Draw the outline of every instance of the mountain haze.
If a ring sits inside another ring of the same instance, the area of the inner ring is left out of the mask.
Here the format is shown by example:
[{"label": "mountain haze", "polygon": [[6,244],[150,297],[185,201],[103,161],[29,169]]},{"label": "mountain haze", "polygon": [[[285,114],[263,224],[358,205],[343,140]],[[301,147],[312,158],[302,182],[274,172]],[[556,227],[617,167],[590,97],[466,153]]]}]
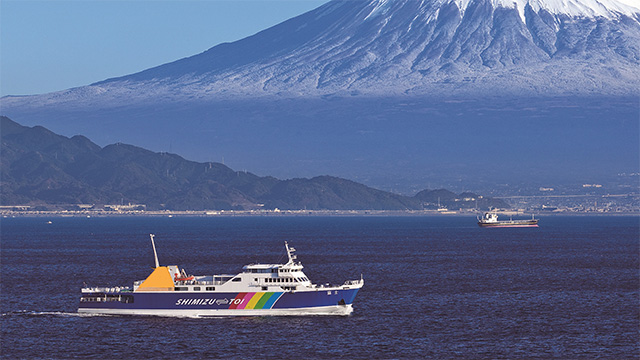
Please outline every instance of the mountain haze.
[{"label": "mountain haze", "polygon": [[[3,206],[18,205],[118,204],[134,203],[146,205],[148,209],[193,210],[269,209],[348,210],[416,210],[433,207],[430,196],[410,197],[374,189],[348,180],[330,176],[321,176],[310,179],[279,180],[272,177],[260,177],[245,171],[234,171],[220,163],[197,163],[169,153],[156,153],[134,146],[118,143],[102,148],[83,136],[63,137],[39,126],[31,128],[22,126],[5,117],[0,117],[2,171],[0,202]],[[457,208],[490,207],[509,207],[502,200],[479,197],[474,194],[463,194],[463,199],[447,190],[440,190],[449,194],[443,197],[443,204]],[[426,189],[421,194],[431,193]]]},{"label": "mountain haze", "polygon": [[[259,173],[281,177],[309,177],[329,173],[381,188],[415,192],[428,182],[444,186],[458,181],[460,191],[479,185],[531,181],[541,185],[572,179],[595,179],[638,170],[638,128],[640,84],[640,10],[627,1],[607,0],[427,0],[334,1],[239,41],[217,45],[200,54],[136,73],[73,89],[42,95],[1,98],[2,113],[30,126],[40,124],[65,135],[83,133],[102,145],[118,142],[133,143],[155,151],[176,152],[200,161],[225,160],[237,168],[250,168]],[[402,184],[397,181],[397,173],[403,174]]]}]

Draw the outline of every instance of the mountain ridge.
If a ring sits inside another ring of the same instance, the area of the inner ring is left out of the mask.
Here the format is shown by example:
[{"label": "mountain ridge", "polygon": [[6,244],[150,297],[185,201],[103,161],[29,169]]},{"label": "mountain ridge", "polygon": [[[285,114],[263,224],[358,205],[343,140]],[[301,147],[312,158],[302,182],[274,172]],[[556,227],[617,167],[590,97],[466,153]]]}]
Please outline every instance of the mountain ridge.
[{"label": "mountain ridge", "polygon": [[[143,204],[149,209],[190,210],[277,209],[306,210],[415,210],[432,207],[423,190],[421,197],[410,197],[374,189],[350,180],[325,175],[307,179],[278,180],[272,177],[260,177],[245,171],[234,171],[220,163],[197,163],[169,153],[156,153],[135,146],[118,143],[101,148],[82,135],[69,138],[55,134],[43,127],[24,127],[6,117],[0,117],[2,168],[0,203],[4,206],[19,205],[115,204],[126,203]],[[477,207],[477,202],[460,200],[451,192],[443,202],[461,208]],[[507,204],[500,200],[479,197],[480,206],[509,208]],[[468,196],[479,198],[474,194]]]}]

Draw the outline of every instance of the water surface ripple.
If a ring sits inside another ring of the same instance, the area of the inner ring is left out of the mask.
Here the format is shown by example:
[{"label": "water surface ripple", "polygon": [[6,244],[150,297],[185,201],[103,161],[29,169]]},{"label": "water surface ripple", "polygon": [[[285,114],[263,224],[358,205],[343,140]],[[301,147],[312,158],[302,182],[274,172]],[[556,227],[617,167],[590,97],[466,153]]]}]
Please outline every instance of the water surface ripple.
[{"label": "water surface ripple", "polygon": [[[5,218],[1,220],[1,353],[3,358],[185,358],[357,358],[520,358],[623,359],[640,357],[639,245],[640,229],[637,217],[542,217],[539,229],[480,229],[472,217],[228,217],[224,218],[172,217],[116,217],[108,218]],[[237,273],[243,265],[254,262],[276,262],[284,258],[283,241],[294,245],[310,279],[317,283],[338,283],[364,275],[365,285],[354,302],[354,315],[346,317],[165,318],[161,317],[93,316],[76,314],[81,285],[128,285],[149,275],[154,262],[148,234],[155,232],[160,264],[178,264],[192,274]]]}]

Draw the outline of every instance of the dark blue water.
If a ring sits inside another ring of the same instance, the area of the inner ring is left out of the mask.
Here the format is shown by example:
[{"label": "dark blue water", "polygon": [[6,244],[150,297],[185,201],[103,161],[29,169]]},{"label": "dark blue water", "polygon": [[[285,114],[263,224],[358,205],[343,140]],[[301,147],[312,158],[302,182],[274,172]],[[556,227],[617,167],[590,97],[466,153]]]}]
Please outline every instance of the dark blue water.
[{"label": "dark blue water", "polygon": [[[640,355],[640,302],[639,219],[635,217],[542,217],[539,229],[479,229],[472,217],[336,217],[136,218],[6,218],[1,220],[1,353],[3,358],[441,358],[586,358],[637,359]],[[160,264],[179,264],[192,274],[237,273],[248,262],[277,262],[284,256],[283,241],[295,246],[309,278],[316,283],[338,283],[364,275],[365,285],[354,301],[354,315],[347,317],[175,318],[107,316],[80,316],[76,314],[80,289],[85,281],[89,285],[128,285],[149,275],[154,262],[148,234],[155,232]]]}]

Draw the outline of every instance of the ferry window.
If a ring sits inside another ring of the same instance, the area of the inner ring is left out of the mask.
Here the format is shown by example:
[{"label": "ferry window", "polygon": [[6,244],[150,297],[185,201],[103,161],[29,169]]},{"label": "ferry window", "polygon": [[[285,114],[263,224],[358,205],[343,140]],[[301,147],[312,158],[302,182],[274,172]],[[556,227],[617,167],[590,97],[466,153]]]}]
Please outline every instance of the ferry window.
[{"label": "ferry window", "polygon": [[241,280],[241,278],[235,278],[231,281],[236,282],[240,282]]},{"label": "ferry window", "polygon": [[215,287],[206,287],[206,291],[215,291]]},{"label": "ferry window", "polygon": [[175,291],[186,291],[189,289],[186,287],[175,287]]},{"label": "ferry window", "polygon": [[266,290],[264,291],[268,290],[268,287],[267,286],[263,286],[262,289],[262,290]]},{"label": "ferry window", "polygon": [[199,291],[202,289],[199,287],[194,287],[193,290],[195,291]]},{"label": "ferry window", "polygon": [[278,269],[271,269],[272,274],[273,273],[277,273],[278,271]]}]

